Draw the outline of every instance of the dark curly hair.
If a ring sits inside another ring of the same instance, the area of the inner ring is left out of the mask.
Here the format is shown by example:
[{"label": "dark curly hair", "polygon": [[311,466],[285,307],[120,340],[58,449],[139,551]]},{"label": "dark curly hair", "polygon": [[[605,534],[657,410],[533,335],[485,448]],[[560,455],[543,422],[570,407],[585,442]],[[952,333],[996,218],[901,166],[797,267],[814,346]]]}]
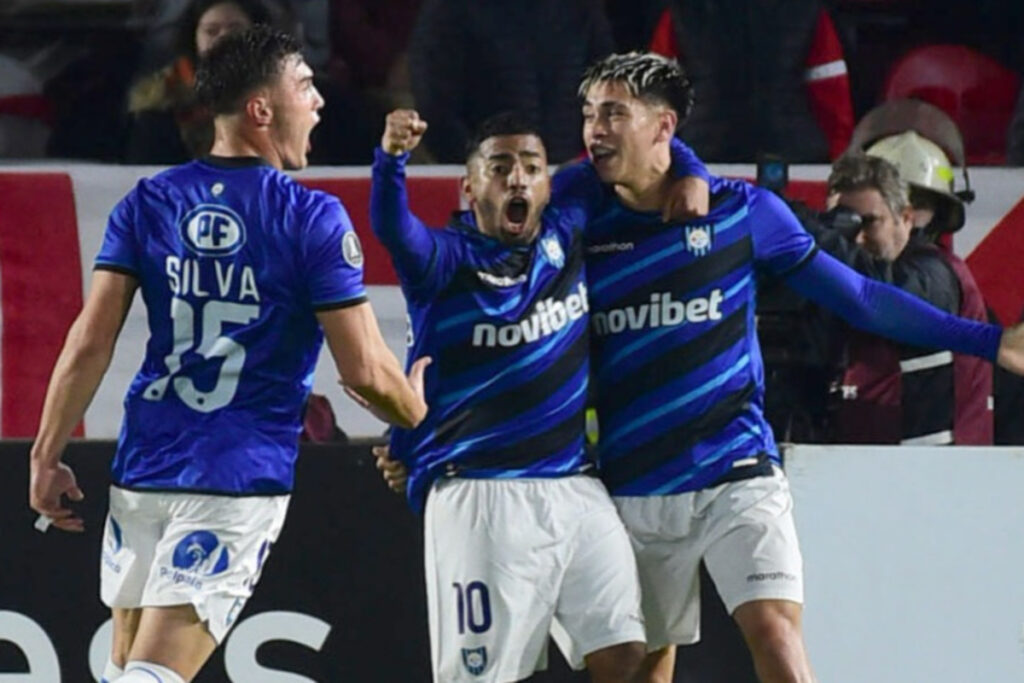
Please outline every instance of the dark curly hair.
[{"label": "dark curly hair", "polygon": [[215,115],[232,113],[238,110],[246,96],[254,90],[271,84],[281,73],[287,60],[292,57],[301,57],[301,47],[297,39],[290,35],[263,25],[255,25],[247,30],[229,35],[220,40],[199,62],[196,79],[196,94],[199,102]]}]

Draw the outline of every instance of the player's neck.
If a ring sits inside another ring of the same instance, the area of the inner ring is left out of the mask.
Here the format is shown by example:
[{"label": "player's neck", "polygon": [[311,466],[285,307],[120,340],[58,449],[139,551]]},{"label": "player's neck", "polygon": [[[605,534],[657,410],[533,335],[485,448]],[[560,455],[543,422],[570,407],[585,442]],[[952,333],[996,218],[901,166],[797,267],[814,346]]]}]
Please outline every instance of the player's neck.
[{"label": "player's neck", "polygon": [[627,182],[615,185],[615,192],[624,205],[634,210],[641,211],[658,211],[663,207],[667,193],[672,181],[670,173],[671,158],[667,150],[664,155],[658,154],[652,159],[652,163],[639,172],[632,175]]},{"label": "player's neck", "polygon": [[225,157],[259,157],[264,159],[278,170],[282,170],[282,161],[267,137],[259,130],[253,130],[247,129],[229,117],[222,119],[218,117],[215,121],[215,139],[210,151],[210,155]]}]

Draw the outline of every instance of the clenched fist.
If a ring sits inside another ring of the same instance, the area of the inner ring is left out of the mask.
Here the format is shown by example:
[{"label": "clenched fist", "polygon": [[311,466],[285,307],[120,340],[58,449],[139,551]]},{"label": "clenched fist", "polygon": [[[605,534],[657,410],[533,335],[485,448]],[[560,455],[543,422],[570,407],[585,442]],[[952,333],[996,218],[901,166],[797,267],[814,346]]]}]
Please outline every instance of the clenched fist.
[{"label": "clenched fist", "polygon": [[382,137],[381,146],[388,154],[397,155],[412,151],[419,143],[428,126],[426,122],[420,119],[416,111],[408,109],[397,109],[387,115],[385,130]]}]

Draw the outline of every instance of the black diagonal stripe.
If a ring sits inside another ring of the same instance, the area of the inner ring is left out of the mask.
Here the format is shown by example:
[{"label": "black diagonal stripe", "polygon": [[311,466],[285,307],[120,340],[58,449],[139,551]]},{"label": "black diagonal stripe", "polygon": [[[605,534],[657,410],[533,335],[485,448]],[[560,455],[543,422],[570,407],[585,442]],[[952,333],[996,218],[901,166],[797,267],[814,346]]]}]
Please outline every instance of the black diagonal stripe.
[{"label": "black diagonal stripe", "polygon": [[561,422],[552,426],[543,432],[508,444],[498,449],[489,448],[460,459],[460,466],[466,469],[495,469],[502,468],[513,469],[524,468],[536,462],[568,448],[573,442],[581,437],[584,431],[585,411],[581,409]]},{"label": "black diagonal stripe", "polygon": [[525,382],[467,407],[438,426],[435,432],[437,444],[450,445],[464,438],[468,438],[514,419],[518,415],[538,405],[560,390],[581,368],[587,360],[588,346],[587,334],[581,334],[568,348],[541,373]]},{"label": "black diagonal stripe", "polygon": [[727,395],[710,410],[644,443],[636,445],[629,454],[607,463],[603,463],[602,478],[611,490],[636,480],[670,461],[712,435],[722,431],[741,413],[756,392],[756,384],[751,382],[740,389]]},{"label": "black diagonal stripe", "polygon": [[611,373],[609,379],[602,379],[598,389],[602,414],[617,414],[632,402],[689,373],[708,362],[743,338],[747,332],[747,305],[744,305],[703,334],[689,340],[681,345],[666,349],[656,356],[652,356],[637,368],[620,374]]},{"label": "black diagonal stripe", "polygon": [[631,306],[637,306],[650,303],[651,293],[666,291],[681,295],[712,283],[745,265],[751,265],[753,254],[751,236],[747,235],[735,243],[716,251],[681,268],[673,270],[651,281],[644,282],[626,291],[627,284],[622,282],[616,284],[616,289],[623,291],[623,296],[602,305],[602,311]]}]

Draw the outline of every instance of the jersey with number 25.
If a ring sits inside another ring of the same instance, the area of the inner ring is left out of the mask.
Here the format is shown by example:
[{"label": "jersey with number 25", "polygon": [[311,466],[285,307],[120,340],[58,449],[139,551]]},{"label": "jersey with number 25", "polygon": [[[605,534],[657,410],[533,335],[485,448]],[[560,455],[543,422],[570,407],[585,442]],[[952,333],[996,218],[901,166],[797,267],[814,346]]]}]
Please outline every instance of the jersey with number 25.
[{"label": "jersey with number 25", "polygon": [[301,417],[323,338],[315,312],[365,302],[360,245],[344,208],[335,197],[305,188],[260,160],[210,158],[179,166],[139,183],[113,210],[95,267],[129,274],[137,278],[146,307],[150,334],[144,360],[125,397],[125,415],[112,468],[113,484],[129,489],[202,492],[230,495],[272,495],[291,491]]}]

